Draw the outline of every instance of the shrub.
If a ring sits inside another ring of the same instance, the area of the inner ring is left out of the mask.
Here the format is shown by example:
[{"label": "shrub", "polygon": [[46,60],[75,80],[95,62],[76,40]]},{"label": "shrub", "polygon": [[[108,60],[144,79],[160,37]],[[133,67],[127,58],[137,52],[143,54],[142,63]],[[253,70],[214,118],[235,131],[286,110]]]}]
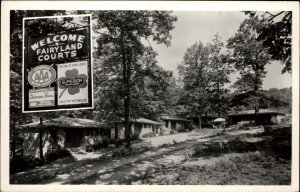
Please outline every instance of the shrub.
[{"label": "shrub", "polygon": [[144,138],[149,137],[154,137],[155,135],[155,133],[154,132],[150,132],[150,133],[145,134],[141,137],[146,137]]},{"label": "shrub", "polygon": [[15,159],[10,159],[10,174],[13,174],[19,172],[24,171],[35,168],[35,167],[43,164],[43,160],[42,162],[40,159],[32,157],[33,156],[16,156]]},{"label": "shrub", "polygon": [[86,151],[87,152],[91,152],[91,151],[100,149],[106,147],[111,143],[107,137],[101,138],[101,141],[96,142],[95,144],[89,144],[87,141],[85,145]]},{"label": "shrub", "polygon": [[113,150],[112,155],[112,157],[116,157],[120,156],[127,155],[133,150],[131,149],[118,148],[118,149]]},{"label": "shrub", "polygon": [[132,141],[141,139],[139,137],[139,135],[135,134],[133,134],[130,139]]},{"label": "shrub", "polygon": [[60,158],[71,156],[70,152],[67,150],[63,149],[59,149],[56,151],[51,152],[47,153],[49,152],[46,153],[44,159],[45,157],[45,161],[48,163],[51,162]]}]

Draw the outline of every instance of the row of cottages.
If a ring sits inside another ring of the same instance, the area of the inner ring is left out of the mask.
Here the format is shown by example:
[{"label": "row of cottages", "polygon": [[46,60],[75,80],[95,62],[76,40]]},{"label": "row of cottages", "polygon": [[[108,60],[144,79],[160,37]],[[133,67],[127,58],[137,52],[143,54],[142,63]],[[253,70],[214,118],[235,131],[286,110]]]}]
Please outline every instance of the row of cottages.
[{"label": "row of cottages", "polygon": [[[274,110],[266,109],[259,109],[258,115],[261,126],[262,125],[277,124],[282,123],[286,116],[286,114]],[[229,124],[236,124],[239,122],[255,122],[255,118],[256,118],[255,114],[255,110],[247,110],[236,113],[228,114]]]},{"label": "row of cottages", "polygon": [[[40,157],[40,152],[39,147],[42,146],[44,156],[49,150],[51,146],[51,142],[58,144],[59,148],[76,147],[83,147],[87,145],[100,144],[98,143],[109,142],[118,139],[123,139],[125,136],[125,132],[124,123],[120,122],[116,123],[118,127],[112,128],[93,120],[77,118],[63,117],[53,119],[49,120],[45,120],[24,125],[19,127],[22,131],[23,136],[24,140],[23,145],[23,155],[27,156]],[[148,134],[157,135],[159,134],[163,123],[158,122],[142,118],[130,120],[131,128],[131,134],[138,137],[142,137]]]},{"label": "row of cottages", "polygon": [[20,126],[24,138],[23,143],[23,155],[27,156],[40,157],[40,152],[39,147],[42,146],[44,156],[49,150],[51,146],[51,142],[57,143],[60,148],[73,147],[78,147],[86,145],[88,143],[92,144],[96,142],[102,142],[110,139],[110,129],[106,128],[103,124],[93,120],[76,118],[62,117],[49,120],[45,120],[24,125]]},{"label": "row of cottages", "polygon": [[163,126],[162,130],[164,133],[165,134],[169,134],[173,132],[179,132],[189,130],[193,129],[192,128],[192,121],[190,120],[185,119],[171,116],[162,116],[160,120],[164,122],[164,128]]},{"label": "row of cottages", "polygon": [[[128,122],[130,122],[131,131],[131,135],[135,135],[139,137],[144,137],[148,135],[159,135],[161,128],[163,124],[159,122],[158,122],[143,118],[140,118],[136,119],[132,119]],[[119,121],[121,122],[117,122],[117,127],[113,128],[111,128],[111,138],[118,139],[124,139],[125,135],[125,132],[124,121]]]}]

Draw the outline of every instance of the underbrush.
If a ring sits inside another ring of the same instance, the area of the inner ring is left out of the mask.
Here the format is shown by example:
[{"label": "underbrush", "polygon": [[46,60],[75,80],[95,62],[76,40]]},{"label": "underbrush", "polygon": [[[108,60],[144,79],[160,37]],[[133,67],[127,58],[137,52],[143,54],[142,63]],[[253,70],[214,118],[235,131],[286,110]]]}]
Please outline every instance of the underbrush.
[{"label": "underbrush", "polygon": [[[227,142],[224,142],[221,140],[208,143],[195,145],[194,148],[194,152],[193,157],[207,156],[212,155],[217,156],[222,154],[234,152],[241,153],[259,151],[265,152],[277,158],[282,158],[287,160],[291,160],[291,142],[290,135],[266,135],[260,134],[259,137],[248,137],[248,135],[242,137],[238,137]],[[255,142],[248,142],[246,138],[250,138],[259,139]]]},{"label": "underbrush", "polygon": [[19,172],[26,171],[32,169],[33,169],[38,166],[41,166],[47,163],[49,163],[58,159],[66,157],[71,156],[70,152],[66,150],[62,149],[57,150],[59,151],[53,152],[45,153],[44,160],[38,159],[40,158],[35,158],[31,156],[18,156],[14,158],[16,159],[10,159],[10,174],[14,174]]},{"label": "underbrush", "polygon": [[230,157],[229,159],[210,156],[211,161],[216,161],[216,163],[212,165],[192,166],[180,166],[176,165],[158,169],[150,173],[146,173],[138,178],[135,179],[135,181],[139,180],[142,184],[169,185],[289,185],[291,182],[291,166],[290,161],[281,159],[279,160],[269,154],[256,151],[256,152],[239,153]]},{"label": "underbrush", "polygon": [[45,163],[49,163],[58,159],[66,157],[72,156],[70,152],[68,150],[64,149],[58,149],[58,150],[54,152],[50,152],[45,154]]},{"label": "underbrush", "polygon": [[203,166],[195,170],[184,171],[180,173],[181,184],[211,184],[224,185],[241,184],[258,185],[262,184],[269,185],[274,184],[285,185],[290,184],[291,179],[290,170],[290,161],[278,161],[275,157],[270,155],[266,153],[254,152],[249,152],[239,156],[230,158],[229,161],[221,161],[212,166]]},{"label": "underbrush", "polygon": [[30,156],[24,156],[26,157],[21,156],[17,156],[13,159],[10,159],[10,174],[13,174],[35,168],[35,167],[43,164],[43,160],[42,162],[39,158],[35,158]]}]

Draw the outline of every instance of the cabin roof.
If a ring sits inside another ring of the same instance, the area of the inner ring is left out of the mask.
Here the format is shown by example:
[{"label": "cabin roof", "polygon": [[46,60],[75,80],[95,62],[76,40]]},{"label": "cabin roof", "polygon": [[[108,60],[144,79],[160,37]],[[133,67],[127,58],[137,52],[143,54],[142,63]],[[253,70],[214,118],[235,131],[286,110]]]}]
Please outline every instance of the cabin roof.
[{"label": "cabin roof", "polygon": [[130,122],[140,123],[151,124],[157,125],[161,125],[162,123],[155,121],[144,118],[141,118],[137,119],[131,119]]},{"label": "cabin roof", "polygon": [[162,116],[161,119],[163,120],[178,121],[183,121],[190,122],[191,120],[181,118],[172,116]]},{"label": "cabin roof", "polygon": [[61,116],[61,117],[48,120],[43,120],[41,125],[39,121],[23,125],[19,126],[22,128],[33,128],[48,127],[67,128],[106,128],[104,124],[101,123],[94,120],[88,119],[77,118],[73,118]]},{"label": "cabin roof", "polygon": [[[234,116],[249,115],[253,115],[255,114],[255,110],[244,110],[246,111],[242,111],[235,113],[230,114],[227,116]],[[267,109],[259,109],[259,114],[275,114],[280,115],[284,115],[286,114],[278,111]]]}]

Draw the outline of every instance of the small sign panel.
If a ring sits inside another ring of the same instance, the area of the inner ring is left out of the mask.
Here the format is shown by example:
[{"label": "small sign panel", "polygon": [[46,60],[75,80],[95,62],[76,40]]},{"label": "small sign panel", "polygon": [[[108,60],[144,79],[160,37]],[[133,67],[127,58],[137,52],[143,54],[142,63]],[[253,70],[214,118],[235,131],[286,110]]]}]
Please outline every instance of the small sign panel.
[{"label": "small sign panel", "polygon": [[71,16],[37,17],[33,18],[24,18],[23,23],[23,113],[30,112],[53,111],[63,110],[86,109],[93,109],[92,63],[91,15],[73,15]]},{"label": "small sign panel", "polygon": [[54,88],[44,88],[42,89],[30,89],[29,92],[29,108],[46,107],[54,106],[55,104],[55,93]]},{"label": "small sign panel", "polygon": [[88,75],[87,71],[88,69],[86,60],[81,62],[76,62],[72,63],[60,64],[58,66],[58,105],[65,105],[84,104],[88,103],[88,85],[87,87],[88,81]]}]

